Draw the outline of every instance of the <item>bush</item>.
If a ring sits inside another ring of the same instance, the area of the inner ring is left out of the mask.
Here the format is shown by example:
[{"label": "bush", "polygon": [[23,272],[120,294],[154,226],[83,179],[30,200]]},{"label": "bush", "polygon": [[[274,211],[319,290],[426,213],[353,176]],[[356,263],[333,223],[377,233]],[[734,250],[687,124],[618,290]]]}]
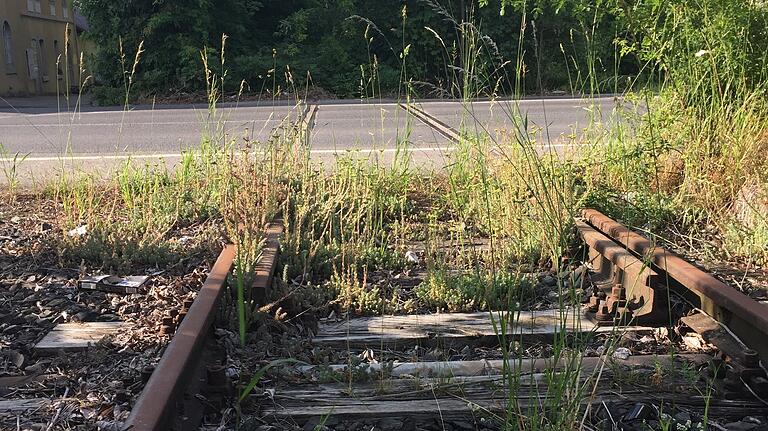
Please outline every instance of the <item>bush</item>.
[{"label": "bush", "polygon": [[120,88],[101,85],[95,86],[91,89],[91,95],[94,101],[96,101],[101,106],[114,106],[123,105],[125,102],[125,88]]}]

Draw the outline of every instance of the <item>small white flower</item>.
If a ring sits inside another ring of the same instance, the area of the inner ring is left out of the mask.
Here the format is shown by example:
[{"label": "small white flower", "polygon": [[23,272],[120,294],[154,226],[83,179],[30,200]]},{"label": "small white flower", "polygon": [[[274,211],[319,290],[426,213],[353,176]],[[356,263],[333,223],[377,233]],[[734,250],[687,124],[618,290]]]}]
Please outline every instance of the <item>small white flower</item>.
[{"label": "small white flower", "polygon": [[705,50],[699,50],[699,51],[695,53],[695,57],[701,57],[709,53],[711,51]]}]

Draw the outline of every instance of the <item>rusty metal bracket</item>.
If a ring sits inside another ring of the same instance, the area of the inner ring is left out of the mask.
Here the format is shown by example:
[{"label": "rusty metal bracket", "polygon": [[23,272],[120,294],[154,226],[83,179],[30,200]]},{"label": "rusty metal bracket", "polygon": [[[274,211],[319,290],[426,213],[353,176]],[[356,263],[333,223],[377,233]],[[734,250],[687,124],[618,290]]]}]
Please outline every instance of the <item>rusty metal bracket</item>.
[{"label": "rusty metal bracket", "polygon": [[589,300],[588,311],[594,313],[595,320],[611,325],[617,320],[646,325],[668,323],[670,318],[664,294],[658,288],[658,274],[647,265],[610,238],[583,222],[576,220],[576,227],[588,248],[588,260],[592,267],[590,277],[596,287]]},{"label": "rusty metal bracket", "polygon": [[689,328],[700,335],[704,341],[714,345],[726,358],[716,358],[710,361],[710,373],[719,394],[728,399],[750,397],[753,393],[763,397],[768,395],[768,375],[764,369],[760,367],[758,355],[756,351],[747,347],[721,324],[705,314],[699,313],[684,317],[680,320]]}]

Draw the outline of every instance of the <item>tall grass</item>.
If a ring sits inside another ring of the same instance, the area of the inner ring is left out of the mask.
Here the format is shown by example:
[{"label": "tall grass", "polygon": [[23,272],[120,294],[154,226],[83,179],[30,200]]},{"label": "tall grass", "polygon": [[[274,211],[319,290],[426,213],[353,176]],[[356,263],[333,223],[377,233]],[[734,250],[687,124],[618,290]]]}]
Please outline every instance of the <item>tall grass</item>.
[{"label": "tall grass", "polygon": [[[573,311],[562,305],[560,328],[553,345],[553,365],[562,361],[568,364],[563,371],[547,370],[544,384],[533,388],[529,398],[518,396],[527,372],[522,366],[522,354],[511,347],[522,342],[517,333],[521,305],[537,302],[535,291],[525,288],[523,272],[532,269],[552,268],[557,274],[567,269],[561,258],[568,255],[573,237],[572,221],[585,193],[579,179],[577,166],[555,154],[542,151],[541,141],[549,139],[546,130],[537,138],[526,116],[516,101],[497,103],[512,127],[500,135],[486,129],[475,113],[474,97],[494,94],[498,87],[516,88],[521,96],[524,81],[523,42],[529,23],[524,12],[520,23],[521,33],[517,58],[509,60],[500,57],[492,40],[484,36],[480,27],[473,23],[471,9],[467,21],[458,21],[436,2],[435,11],[454,24],[458,42],[457,64],[450,68],[456,93],[461,95],[464,107],[459,139],[449,157],[443,201],[464,238],[487,236],[490,249],[483,258],[474,261],[470,270],[487,286],[477,299],[467,287],[448,297],[434,294],[453,310],[467,302],[486,305],[495,326],[504,359],[504,389],[508,395],[505,415],[495,418],[504,429],[576,429],[580,425],[583,398],[590,390],[583,385],[580,367],[584,340],[573,340],[566,329],[566,322],[574,319]],[[558,289],[559,298],[577,300],[579,293],[572,284],[566,284],[560,279]],[[453,50],[435,33],[447,54]],[[434,290],[434,283],[439,280],[430,280],[429,289]],[[512,74],[498,73],[511,68]]]},{"label": "tall grass", "polygon": [[[766,54],[768,39],[763,31],[768,21],[768,13],[763,5],[752,2],[706,0],[697,2],[675,1],[664,7],[654,2],[640,2],[626,11],[629,30],[635,43],[628,45],[655,75],[657,94],[649,93],[641,98],[648,110],[636,135],[616,137],[596,148],[605,154],[591,153],[598,162],[591,178],[600,189],[618,191],[601,194],[608,200],[595,203],[632,223],[651,221],[650,228],[665,228],[664,235],[706,252],[708,257],[736,259],[759,265],[768,261],[766,222],[768,211],[768,165],[763,155],[767,146],[768,108],[766,101],[768,65]],[[693,232],[707,226],[714,233],[705,238]]]}]

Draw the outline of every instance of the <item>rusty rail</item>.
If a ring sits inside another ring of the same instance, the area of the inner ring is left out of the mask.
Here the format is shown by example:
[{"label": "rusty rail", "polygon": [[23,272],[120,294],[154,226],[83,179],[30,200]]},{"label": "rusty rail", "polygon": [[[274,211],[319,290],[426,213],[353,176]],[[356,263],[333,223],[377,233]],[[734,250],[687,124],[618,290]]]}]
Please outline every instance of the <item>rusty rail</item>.
[{"label": "rusty rail", "polygon": [[221,252],[196,298],[172,339],[133,408],[124,429],[134,431],[165,430],[173,428],[168,425],[171,421],[176,401],[181,396],[187,381],[197,366],[209,330],[216,314],[220,297],[235,256],[235,246],[227,245]]},{"label": "rusty rail", "polygon": [[601,213],[593,209],[585,209],[582,213],[583,217],[593,226],[651,264],[662,277],[667,276],[678,284],[697,295],[700,300],[700,308],[719,322],[725,325],[745,343],[758,352],[764,363],[768,363],[768,309],[764,306],[676,255],[655,244],[651,241]]},{"label": "rusty rail", "polygon": [[[184,401],[185,395],[192,395],[207,383],[209,389],[213,385],[210,375],[223,373],[221,367],[217,367],[215,374],[209,368],[207,377],[201,377],[204,348],[217,311],[227,277],[233,265],[236,253],[236,247],[228,244],[221,252],[204,283],[197,297],[189,309],[135,404],[123,429],[134,431],[157,431],[177,428],[188,429],[198,429],[191,423],[193,419],[186,417],[185,422],[177,423],[180,410],[189,409],[189,403]],[[261,257],[255,268],[255,278],[252,286],[257,300],[266,298],[277,262],[280,238],[284,229],[281,219],[266,226],[266,240]],[[193,413],[200,417],[200,411]]]}]

